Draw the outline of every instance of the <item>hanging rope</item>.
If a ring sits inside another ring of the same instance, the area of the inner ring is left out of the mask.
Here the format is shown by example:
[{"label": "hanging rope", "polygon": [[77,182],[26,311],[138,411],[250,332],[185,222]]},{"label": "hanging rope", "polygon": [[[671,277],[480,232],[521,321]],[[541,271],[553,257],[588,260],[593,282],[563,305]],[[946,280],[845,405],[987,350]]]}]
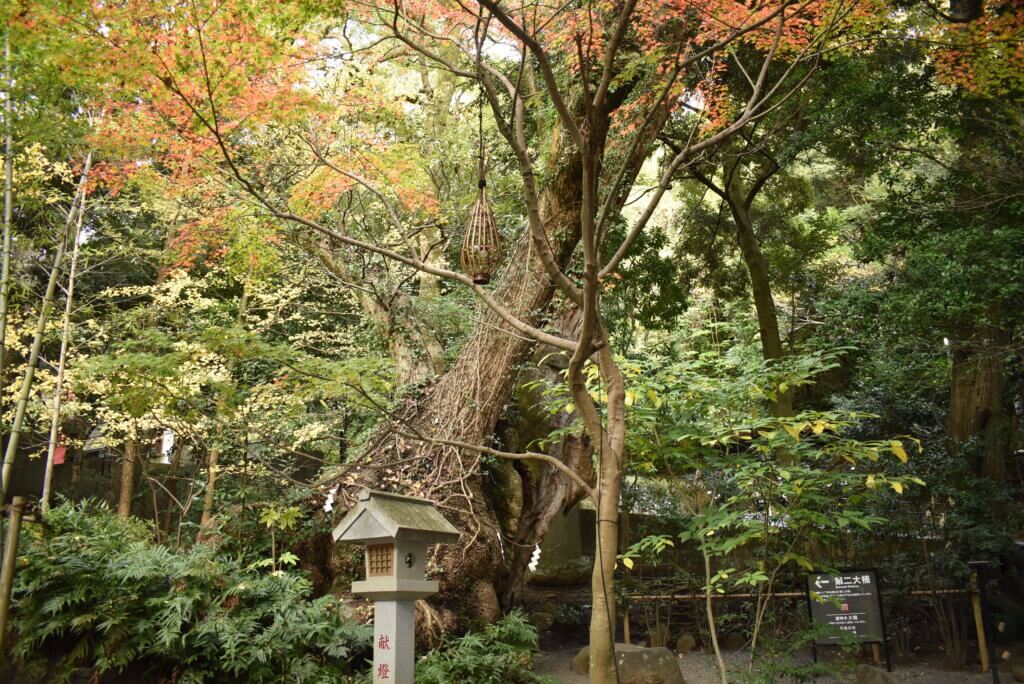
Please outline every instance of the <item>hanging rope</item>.
[{"label": "hanging rope", "polygon": [[478,188],[482,189],[486,187],[485,169],[485,156],[483,136],[483,115],[484,87],[481,79],[480,90],[478,97],[478,158],[479,162],[478,175]]},{"label": "hanging rope", "polygon": [[[495,219],[487,198],[485,170],[485,151],[483,131],[483,105],[485,97],[485,88],[482,69],[478,68],[480,91],[478,97],[478,195],[477,200],[471,210],[460,255],[462,268],[472,279],[475,284],[481,285],[488,284],[501,262],[502,250],[500,235],[497,228]],[[482,48],[484,37],[480,36],[476,41],[478,66],[482,58]]]}]

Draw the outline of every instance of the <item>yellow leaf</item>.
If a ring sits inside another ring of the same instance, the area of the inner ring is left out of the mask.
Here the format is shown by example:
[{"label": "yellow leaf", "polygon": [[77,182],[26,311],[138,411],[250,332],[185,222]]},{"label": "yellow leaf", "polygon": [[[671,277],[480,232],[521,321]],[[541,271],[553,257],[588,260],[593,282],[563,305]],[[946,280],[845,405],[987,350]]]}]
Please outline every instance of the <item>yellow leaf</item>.
[{"label": "yellow leaf", "polygon": [[570,414],[574,412],[575,411],[575,407],[574,403],[570,402],[566,404],[565,408],[565,412]]},{"label": "yellow leaf", "polygon": [[814,434],[818,435],[822,434],[825,429],[826,425],[825,421],[817,421],[812,427]]},{"label": "yellow leaf", "polygon": [[625,556],[622,560],[624,566],[629,569],[633,569],[634,565],[633,559],[626,557]]},{"label": "yellow leaf", "polygon": [[874,489],[876,486],[875,476],[872,474],[870,474],[866,477],[865,484],[868,488]]},{"label": "yellow leaf", "polygon": [[897,440],[891,440],[890,445],[891,450],[897,457],[901,462],[906,463],[908,462],[908,457],[906,452],[901,442]]},{"label": "yellow leaf", "polygon": [[636,394],[631,390],[626,390],[625,395],[624,401],[626,406],[632,406],[635,402],[636,398]]},{"label": "yellow leaf", "polygon": [[783,425],[783,427],[788,434],[798,443],[800,439],[801,426],[797,426]]},{"label": "yellow leaf", "polygon": [[899,495],[903,493],[903,487],[901,483],[897,481],[893,481],[889,484],[895,492],[896,491]]}]

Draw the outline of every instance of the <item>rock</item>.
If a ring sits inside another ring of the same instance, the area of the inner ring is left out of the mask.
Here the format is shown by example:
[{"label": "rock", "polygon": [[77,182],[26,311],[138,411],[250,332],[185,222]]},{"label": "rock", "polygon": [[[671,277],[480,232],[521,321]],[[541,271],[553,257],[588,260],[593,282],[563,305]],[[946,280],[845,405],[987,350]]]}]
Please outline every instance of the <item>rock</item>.
[{"label": "rock", "polygon": [[554,617],[552,614],[541,611],[537,611],[528,616],[527,621],[537,629],[539,633],[547,632],[552,626],[554,622]]},{"label": "rock", "polygon": [[628,650],[621,647],[626,645],[616,644],[616,654],[619,676],[622,684],[685,684],[676,656],[668,649],[664,647],[646,648],[632,647]]},{"label": "rock", "polygon": [[571,661],[570,668],[572,672],[579,674],[589,674],[589,646],[584,646]]},{"label": "rock", "polygon": [[696,646],[696,640],[694,636],[688,632],[681,635],[676,642],[676,652],[679,654],[686,654],[693,650]]},{"label": "rock", "polygon": [[892,680],[886,672],[878,668],[866,665],[859,665],[856,671],[855,680],[856,684],[892,684]]},{"label": "rock", "polygon": [[587,583],[591,577],[593,561],[588,557],[582,557],[555,563],[545,563],[543,557],[537,570],[527,575],[527,579],[529,583],[540,586],[559,587],[570,587],[579,586]]},{"label": "rock", "polygon": [[[656,670],[659,663],[665,668],[671,674],[671,668],[667,666],[669,662],[678,670],[675,659],[667,649],[653,649],[631,644],[616,643],[615,647],[619,665],[620,674],[623,684],[679,684],[683,681],[680,674],[680,679],[665,679],[665,674]],[[573,658],[570,665],[571,671],[578,674],[589,674],[589,661],[590,647],[585,645]]]},{"label": "rock", "polygon": [[559,606],[552,602],[546,601],[537,608],[538,612],[542,612],[557,616],[560,610]]},{"label": "rock", "polygon": [[738,651],[744,648],[747,642],[745,635],[740,632],[734,631],[727,634],[723,644],[724,650],[731,651]]},{"label": "rock", "polygon": [[1011,671],[1015,682],[1024,682],[1024,661],[1019,662],[1011,663]]}]

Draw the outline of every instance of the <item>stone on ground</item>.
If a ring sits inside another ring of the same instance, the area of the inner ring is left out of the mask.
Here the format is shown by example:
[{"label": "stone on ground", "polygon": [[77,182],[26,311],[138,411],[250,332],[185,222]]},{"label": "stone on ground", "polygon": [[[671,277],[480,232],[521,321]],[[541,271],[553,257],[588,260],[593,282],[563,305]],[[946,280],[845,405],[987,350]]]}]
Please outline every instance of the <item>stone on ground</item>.
[{"label": "stone on ground", "polygon": [[630,646],[616,644],[616,656],[620,681],[624,684],[685,684],[676,656],[667,647],[657,647],[651,648],[633,647],[629,650],[620,649],[620,646]]},{"label": "stone on ground", "polygon": [[682,634],[678,639],[676,643],[676,652],[679,654],[686,654],[693,650],[696,646],[696,640],[694,636],[688,632]]},{"label": "stone on ground", "polygon": [[[631,644],[616,643],[615,647],[621,684],[685,684],[675,655],[666,647],[647,648]],[[570,667],[571,671],[577,674],[589,674],[589,646],[584,646],[572,659]]]},{"label": "stone on ground", "polygon": [[747,640],[745,636],[741,632],[733,631],[727,635],[724,641],[724,649],[730,651],[738,651],[742,649],[746,646]]},{"label": "stone on ground", "polygon": [[572,659],[570,667],[573,673],[582,674],[589,674],[589,646],[584,646]]},{"label": "stone on ground", "polygon": [[537,629],[539,633],[545,633],[551,628],[554,622],[554,615],[543,611],[539,611],[530,614],[527,619],[528,622]]},{"label": "stone on ground", "polygon": [[892,684],[892,680],[886,672],[878,668],[866,665],[860,665],[856,671],[856,684]]}]

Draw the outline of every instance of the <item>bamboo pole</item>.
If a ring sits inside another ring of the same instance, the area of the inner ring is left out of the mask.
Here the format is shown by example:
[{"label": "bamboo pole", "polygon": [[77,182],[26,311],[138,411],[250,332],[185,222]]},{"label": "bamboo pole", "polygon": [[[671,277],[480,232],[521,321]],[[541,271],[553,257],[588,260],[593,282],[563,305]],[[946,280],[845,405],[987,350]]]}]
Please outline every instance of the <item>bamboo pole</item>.
[{"label": "bamboo pole", "polygon": [[84,197],[85,187],[92,161],[91,151],[86,158],[76,195],[69,210],[64,229],[60,235],[40,313],[37,319],[28,363],[23,378],[17,401],[15,414],[4,456],[2,470],[2,482],[0,492],[0,502],[6,501],[10,480],[17,454],[26,411],[34,379],[35,371],[38,365],[46,323],[53,307],[54,299],[60,268],[67,245],[68,233],[75,219],[75,213]]},{"label": "bamboo pole", "polygon": [[[637,595],[630,595],[629,600],[634,601],[703,601],[707,596],[702,593],[689,593],[691,594]],[[971,594],[971,590],[951,589],[943,589],[941,590],[917,590],[908,592],[904,595],[914,596],[957,595]],[[711,599],[716,600],[741,599],[752,599],[758,597],[757,593],[729,593],[725,594],[712,594]],[[768,598],[804,598],[807,594],[803,592],[774,592],[764,596]]]},{"label": "bamboo pole", "polygon": [[79,208],[76,229],[74,233],[74,245],[69,269],[68,284],[66,291],[66,300],[62,326],[61,343],[54,394],[46,464],[41,499],[42,515],[44,516],[49,512],[54,458],[57,445],[62,403],[64,379],[70,336],[70,326],[77,265],[80,252],[80,241],[85,209],[85,199],[83,195]]},{"label": "bamboo pole", "polygon": [[989,656],[989,651],[984,624],[980,595],[978,588],[978,578],[976,572],[972,572],[970,580],[971,584],[971,603],[977,637],[979,656],[979,660],[982,672],[988,672],[990,667]]},{"label": "bamboo pole", "polygon": [[5,65],[7,85],[4,109],[5,137],[4,188],[2,255],[0,271],[0,386],[2,386],[6,360],[6,335],[10,282],[10,268],[12,213],[13,207],[13,79],[11,61],[9,29],[5,34]]},{"label": "bamboo pole", "polygon": [[10,601],[16,564],[16,560],[21,523],[25,504],[25,498],[21,496],[14,496],[11,508],[11,513],[4,553],[2,568],[0,572],[0,663],[5,659],[7,626],[9,614]]}]

